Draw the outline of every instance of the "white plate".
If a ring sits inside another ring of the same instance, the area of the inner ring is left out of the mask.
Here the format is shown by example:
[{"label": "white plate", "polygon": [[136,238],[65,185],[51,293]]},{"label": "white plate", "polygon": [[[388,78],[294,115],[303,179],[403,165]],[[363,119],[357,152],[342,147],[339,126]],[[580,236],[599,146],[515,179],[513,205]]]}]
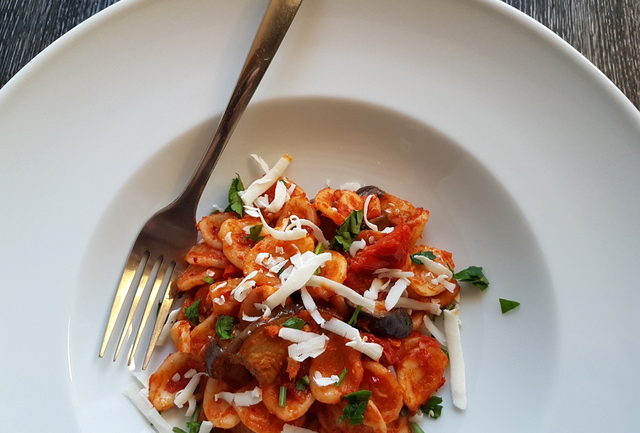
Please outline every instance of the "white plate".
[{"label": "white plate", "polygon": [[[271,162],[286,150],[295,156],[291,175],[312,193],[329,178],[335,186],[348,180],[377,184],[431,209],[427,240],[454,252],[459,266],[483,265],[493,285],[484,294],[469,289],[463,297],[463,332],[469,382],[469,409],[464,413],[454,410],[447,396],[442,418],[425,426],[432,432],[631,432],[640,427],[636,412],[640,350],[637,343],[639,292],[634,276],[639,256],[640,115],[601,73],[551,32],[498,1],[314,1],[306,2],[206,190],[201,215],[214,203],[223,204],[228,181],[236,170],[247,177],[255,173],[246,155],[255,150]],[[143,221],[180,191],[226,102],[265,2],[194,0],[124,0],[71,31],[35,59],[0,91],[2,238],[4,321],[2,335],[0,431],[142,432],[151,430],[120,393],[130,378],[125,368],[96,358],[99,340],[122,261]],[[502,317],[497,297],[521,300],[522,307]]]}]

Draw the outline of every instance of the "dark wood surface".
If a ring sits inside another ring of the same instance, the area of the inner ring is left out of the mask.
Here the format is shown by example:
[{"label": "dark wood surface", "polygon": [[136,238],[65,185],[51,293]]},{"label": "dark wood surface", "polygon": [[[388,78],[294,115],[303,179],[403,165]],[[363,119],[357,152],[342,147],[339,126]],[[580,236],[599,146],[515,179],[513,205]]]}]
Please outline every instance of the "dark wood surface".
[{"label": "dark wood surface", "polygon": [[[548,27],[572,45],[608,76],[636,106],[640,108],[640,0],[504,0],[509,4],[519,9]],[[0,86],[2,86],[31,59],[57,38],[84,20],[118,0],[0,0]]]}]

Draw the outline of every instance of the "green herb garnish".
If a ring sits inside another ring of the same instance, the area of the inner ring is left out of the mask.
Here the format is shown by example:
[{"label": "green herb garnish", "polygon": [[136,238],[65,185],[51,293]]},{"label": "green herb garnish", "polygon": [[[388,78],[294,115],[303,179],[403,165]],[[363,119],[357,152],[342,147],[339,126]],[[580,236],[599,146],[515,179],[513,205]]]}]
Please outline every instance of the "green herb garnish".
[{"label": "green herb garnish", "polygon": [[287,394],[287,390],[286,386],[280,386],[279,393],[279,407],[285,407],[286,403]]},{"label": "green herb garnish", "polygon": [[262,224],[256,224],[258,225],[251,226],[249,230],[249,234],[245,237],[253,242],[257,242],[265,238],[263,237],[265,236],[260,236],[260,234],[262,230]]},{"label": "green herb garnish", "polygon": [[482,290],[484,290],[489,286],[489,282],[483,273],[483,267],[471,266],[458,272],[453,275],[454,278],[460,281],[470,282],[472,284],[478,287]]},{"label": "green herb garnish", "polygon": [[435,254],[433,252],[429,251],[423,251],[413,254],[411,254],[410,257],[412,262],[419,265],[424,264],[418,258],[417,260],[417,256],[422,256],[426,257],[431,260],[435,260],[436,258]]},{"label": "green herb garnish", "polygon": [[200,411],[200,406],[198,406],[194,412],[190,420],[186,423],[187,431],[177,427],[175,427],[171,430],[175,433],[198,433],[202,423],[197,421]]},{"label": "green herb garnish", "polygon": [[348,251],[353,241],[355,241],[357,236],[360,232],[363,219],[363,211],[352,211],[341,226],[337,229],[336,234],[332,242],[332,246],[335,248],[339,247],[346,251]]},{"label": "green herb garnish", "polygon": [[296,317],[292,317],[288,319],[281,325],[284,327],[296,329],[301,329],[306,325],[306,321],[300,318]]},{"label": "green herb garnish", "polygon": [[338,381],[335,385],[335,386],[339,386],[347,375],[348,371],[346,368],[343,368],[338,377]]},{"label": "green herb garnish", "polygon": [[413,433],[425,433],[423,429],[416,423],[410,423],[409,425],[412,432]]},{"label": "green herb garnish", "polygon": [[519,302],[505,299],[499,297],[499,301],[501,309],[502,314],[504,314],[509,311],[519,306],[520,304]]},{"label": "green herb garnish", "polygon": [[442,404],[443,399],[437,396],[431,396],[427,402],[420,406],[420,410],[426,415],[430,417],[435,419],[440,417],[442,409]]},{"label": "green herb garnish", "polygon": [[242,217],[244,212],[243,203],[240,197],[239,192],[244,190],[244,187],[239,175],[235,175],[237,176],[232,181],[229,189],[228,196],[229,204],[225,210],[226,211],[232,211],[236,213],[239,217]]},{"label": "green herb garnish", "polygon": [[353,312],[351,317],[347,323],[349,325],[354,326],[357,321],[358,316],[362,308],[362,306],[358,305]]},{"label": "green herb garnish", "polygon": [[299,391],[303,391],[307,389],[310,383],[309,377],[305,375],[297,380],[296,379],[295,385],[295,389]]},{"label": "green herb garnish", "polygon": [[208,276],[206,276],[202,278],[203,281],[209,284],[213,284],[215,281],[212,277]]},{"label": "green herb garnish", "polygon": [[184,309],[184,314],[187,320],[189,320],[193,325],[197,325],[199,324],[199,320],[198,307],[200,302],[200,298]]},{"label": "green herb garnish", "polygon": [[449,358],[449,353],[447,349],[443,347],[441,347],[441,350],[445,353],[448,358]]},{"label": "green herb garnish", "polygon": [[223,340],[232,338],[232,332],[234,324],[234,318],[230,316],[222,315],[218,317],[215,327],[217,335]]},{"label": "green herb garnish", "polygon": [[364,414],[366,410],[368,402],[372,392],[368,390],[360,390],[355,392],[348,394],[343,397],[348,401],[348,403],[343,410],[343,413],[339,419],[339,421],[347,421],[352,425],[356,425],[363,424],[364,418]]},{"label": "green herb garnish", "polygon": [[319,242],[316,246],[314,250],[314,254],[318,255],[324,252],[325,250],[324,244],[321,242]]}]

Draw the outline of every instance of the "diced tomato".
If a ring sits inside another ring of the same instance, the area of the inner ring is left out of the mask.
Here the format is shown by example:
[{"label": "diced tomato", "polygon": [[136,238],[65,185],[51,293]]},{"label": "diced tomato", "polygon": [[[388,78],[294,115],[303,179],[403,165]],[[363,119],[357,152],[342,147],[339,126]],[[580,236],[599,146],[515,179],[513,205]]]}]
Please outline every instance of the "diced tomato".
[{"label": "diced tomato", "polygon": [[366,336],[367,342],[377,343],[383,347],[383,355],[380,361],[382,364],[389,365],[396,363],[398,361],[400,352],[400,340],[391,338],[386,338],[378,337],[372,334],[367,332],[361,331],[361,335]]},{"label": "diced tomato", "polygon": [[411,230],[407,224],[400,224],[390,233],[383,237],[374,244],[366,247],[358,253],[351,262],[349,268],[357,273],[371,273],[380,268],[388,268],[397,269],[402,268],[406,261],[411,244]]}]

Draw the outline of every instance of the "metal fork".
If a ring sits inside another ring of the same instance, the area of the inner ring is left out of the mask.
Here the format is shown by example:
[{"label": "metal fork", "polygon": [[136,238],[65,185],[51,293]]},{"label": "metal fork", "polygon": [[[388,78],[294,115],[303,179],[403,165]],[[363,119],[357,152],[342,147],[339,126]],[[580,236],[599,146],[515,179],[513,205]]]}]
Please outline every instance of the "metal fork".
[{"label": "metal fork", "polygon": [[158,293],[162,291],[162,299],[142,367],[146,369],[159,336],[173,302],[177,277],[184,268],[183,257],[198,238],[195,226],[195,212],[203,190],[219,157],[266,71],[299,8],[302,0],[271,0],[266,9],[230,99],[221,119],[214,137],[203,158],[182,194],[177,199],[150,218],[142,228],[128,256],[112,305],[98,357],[103,357],[112,336],[129,291],[136,287],[116,346],[113,360],[116,361],[122,349],[128,341],[134,326],[135,313],[148,288],[151,288],[142,317],[138,322],[135,338],[128,355],[128,366],[132,363],[148,319],[154,307]]}]

